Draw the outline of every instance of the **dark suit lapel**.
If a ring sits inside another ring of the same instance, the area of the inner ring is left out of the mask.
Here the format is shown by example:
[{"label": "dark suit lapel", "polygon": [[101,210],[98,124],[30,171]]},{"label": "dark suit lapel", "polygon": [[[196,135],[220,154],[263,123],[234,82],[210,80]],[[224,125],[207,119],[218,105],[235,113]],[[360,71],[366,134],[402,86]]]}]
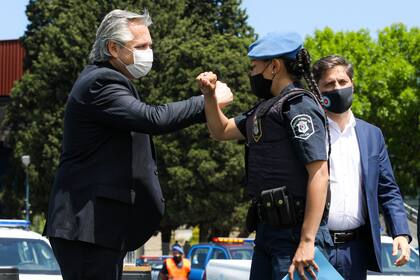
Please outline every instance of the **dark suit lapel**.
[{"label": "dark suit lapel", "polygon": [[[360,157],[362,172],[362,182],[365,182],[367,182],[366,181],[368,177],[368,152],[367,141],[363,139],[366,139],[366,132],[362,123],[357,119],[356,120],[356,124],[355,128],[358,144],[359,145]],[[363,183],[362,184],[362,186],[365,190],[365,187]]]}]

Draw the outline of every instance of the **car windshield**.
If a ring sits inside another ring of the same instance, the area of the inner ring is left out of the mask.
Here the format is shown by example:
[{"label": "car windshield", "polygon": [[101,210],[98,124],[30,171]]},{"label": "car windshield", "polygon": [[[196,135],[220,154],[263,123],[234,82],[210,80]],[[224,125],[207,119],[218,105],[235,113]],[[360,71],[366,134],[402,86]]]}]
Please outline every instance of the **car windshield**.
[{"label": "car windshield", "polygon": [[388,243],[389,244],[382,244],[382,260],[383,272],[386,273],[398,273],[405,274],[418,273],[420,268],[418,255],[412,250],[411,249],[410,261],[405,265],[401,267],[398,267],[394,265],[395,260],[399,257],[395,256],[392,256],[392,244]]},{"label": "car windshield", "polygon": [[231,254],[232,259],[249,260],[253,259],[252,258],[253,252],[253,248],[251,247],[249,248],[229,248],[230,256]]},{"label": "car windshield", "polygon": [[41,240],[23,239],[0,238],[0,266],[13,266],[18,268],[20,273],[43,274],[60,274],[60,270],[51,248],[46,242]]}]

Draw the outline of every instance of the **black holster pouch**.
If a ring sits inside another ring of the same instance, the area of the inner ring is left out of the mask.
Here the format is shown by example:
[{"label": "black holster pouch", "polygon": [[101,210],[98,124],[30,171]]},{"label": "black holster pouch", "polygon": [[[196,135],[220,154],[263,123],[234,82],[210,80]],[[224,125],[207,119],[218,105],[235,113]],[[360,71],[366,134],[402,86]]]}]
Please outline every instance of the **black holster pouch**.
[{"label": "black holster pouch", "polygon": [[266,223],[274,227],[285,228],[289,228],[295,226],[297,223],[296,213],[295,208],[295,204],[292,197],[287,193],[287,188],[284,186],[268,190],[262,191],[260,198],[261,204],[262,220]]},{"label": "black holster pouch", "polygon": [[246,217],[246,228],[249,233],[251,233],[257,229],[258,219],[258,207],[257,202],[253,200],[250,207],[249,208]]}]

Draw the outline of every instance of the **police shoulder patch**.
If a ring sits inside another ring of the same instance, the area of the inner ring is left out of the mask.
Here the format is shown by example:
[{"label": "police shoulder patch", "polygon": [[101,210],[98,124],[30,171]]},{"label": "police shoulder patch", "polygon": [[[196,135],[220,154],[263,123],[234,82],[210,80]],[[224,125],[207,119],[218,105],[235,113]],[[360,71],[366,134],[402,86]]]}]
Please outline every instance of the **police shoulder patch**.
[{"label": "police shoulder patch", "polygon": [[293,131],[295,139],[296,138],[306,140],[312,135],[314,134],[314,128],[312,118],[308,115],[304,114],[300,114],[296,116],[291,120],[290,125]]},{"label": "police shoulder patch", "polygon": [[260,139],[262,135],[261,122],[260,118],[258,118],[255,116],[254,115],[253,122],[253,138],[255,142],[258,142]]}]

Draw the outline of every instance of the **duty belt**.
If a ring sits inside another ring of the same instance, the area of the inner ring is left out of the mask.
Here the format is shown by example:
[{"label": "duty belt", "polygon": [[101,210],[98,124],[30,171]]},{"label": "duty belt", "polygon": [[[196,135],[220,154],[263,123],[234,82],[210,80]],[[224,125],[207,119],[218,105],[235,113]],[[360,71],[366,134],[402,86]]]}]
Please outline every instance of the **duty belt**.
[{"label": "duty belt", "polygon": [[[299,223],[303,223],[304,218],[305,206],[305,201],[300,199],[296,200],[296,199],[292,202],[294,203],[296,218],[298,222]],[[267,223],[267,217],[266,210],[267,209],[262,206],[260,201],[256,201],[256,205],[258,217],[258,221],[262,223]]]}]

